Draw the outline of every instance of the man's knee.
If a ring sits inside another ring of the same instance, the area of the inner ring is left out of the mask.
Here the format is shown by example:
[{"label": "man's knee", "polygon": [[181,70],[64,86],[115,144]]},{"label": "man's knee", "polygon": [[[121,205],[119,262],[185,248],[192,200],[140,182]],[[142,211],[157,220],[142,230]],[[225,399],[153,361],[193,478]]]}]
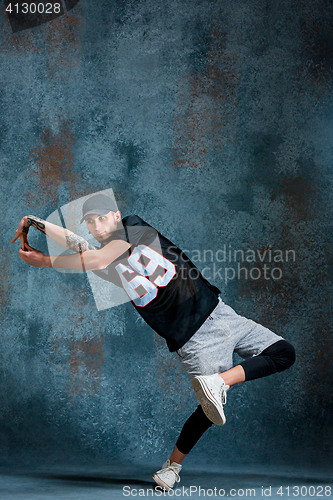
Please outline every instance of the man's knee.
[{"label": "man's knee", "polygon": [[281,348],[280,350],[273,358],[275,362],[277,369],[278,372],[281,372],[291,367],[295,362],[296,358],[296,354],[295,349],[292,344],[286,341],[282,341],[281,344]]}]

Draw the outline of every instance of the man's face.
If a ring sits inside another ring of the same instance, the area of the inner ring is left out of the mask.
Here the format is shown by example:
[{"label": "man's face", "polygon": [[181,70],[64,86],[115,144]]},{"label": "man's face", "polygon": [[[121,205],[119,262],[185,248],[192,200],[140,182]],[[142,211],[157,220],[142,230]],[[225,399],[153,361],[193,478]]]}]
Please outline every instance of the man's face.
[{"label": "man's face", "polygon": [[92,235],[98,242],[102,242],[108,239],[117,228],[117,224],[121,221],[121,216],[120,211],[114,212],[110,211],[109,213],[105,215],[91,214],[86,216],[85,221],[88,229]]}]

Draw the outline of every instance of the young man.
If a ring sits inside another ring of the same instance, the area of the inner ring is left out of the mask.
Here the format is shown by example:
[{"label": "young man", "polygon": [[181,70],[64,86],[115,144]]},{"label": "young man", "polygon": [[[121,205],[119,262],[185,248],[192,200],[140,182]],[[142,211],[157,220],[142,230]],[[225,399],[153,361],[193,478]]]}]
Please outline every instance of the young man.
[{"label": "young man", "polygon": [[[83,270],[90,270],[105,280],[111,281],[125,290],[137,311],[152,328],[165,339],[170,351],[176,351],[191,380],[200,404],[185,423],[172,453],[161,469],[152,476],[155,482],[166,490],[170,490],[179,479],[182,461],[203,434],[213,424],[222,425],[226,422],[224,411],[227,390],[235,384],[269,375],[289,368],[295,362],[295,352],[293,346],[266,328],[237,314],[218,297],[220,291],[208,282],[181,250],[139,217],[134,215],[128,216],[121,220],[121,215],[113,201],[103,194],[97,194],[86,200],[82,208],[82,218],[91,234],[101,244],[99,249],[91,245],[83,238],[67,230],[33,216],[26,216],[21,220],[12,243],[20,237],[21,242],[20,257],[27,263],[33,266]],[[27,239],[30,226],[37,228],[61,245],[76,252],[72,255],[48,256],[30,247]],[[232,355],[234,351],[244,358],[243,362],[233,368]]]}]

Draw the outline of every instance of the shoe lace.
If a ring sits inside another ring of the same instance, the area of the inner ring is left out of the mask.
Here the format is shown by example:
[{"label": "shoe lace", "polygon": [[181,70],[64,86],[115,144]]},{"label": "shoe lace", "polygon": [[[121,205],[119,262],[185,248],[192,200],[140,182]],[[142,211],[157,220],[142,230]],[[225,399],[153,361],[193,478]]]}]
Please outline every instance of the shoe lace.
[{"label": "shoe lace", "polygon": [[174,480],[174,476],[175,476],[175,480],[178,484],[180,481],[180,477],[178,473],[180,470],[178,467],[171,465],[167,467],[158,471],[157,470],[157,474],[162,473],[164,474],[166,479]]},{"label": "shoe lace", "polygon": [[222,405],[225,405],[227,400],[227,392],[230,388],[230,386],[228,385],[223,385],[222,384],[220,392],[221,391],[220,395],[222,403]]}]

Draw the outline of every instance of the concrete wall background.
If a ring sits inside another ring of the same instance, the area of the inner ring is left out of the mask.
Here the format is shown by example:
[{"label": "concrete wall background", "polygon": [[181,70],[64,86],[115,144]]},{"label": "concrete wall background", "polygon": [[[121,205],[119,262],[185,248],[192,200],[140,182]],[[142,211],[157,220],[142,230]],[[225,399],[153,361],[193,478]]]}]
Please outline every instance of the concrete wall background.
[{"label": "concrete wall background", "polygon": [[[162,463],[172,448],[184,421],[196,405],[196,398],[176,358],[139,318],[130,304],[99,313],[96,309],[86,276],[61,274],[45,269],[28,268],[10,242],[21,216],[31,213],[44,218],[59,207],[85,194],[112,187],[124,215],[137,213],[182,248],[189,250],[220,249],[295,250],[295,261],[277,263],[283,274],[282,279],[233,279],[226,282],[221,274],[210,279],[223,290],[223,299],[241,313],[264,324],[293,342],[298,352],[298,363],[287,373],[234,388],[227,403],[227,427],[211,429],[188,458],[188,465],[204,467],[260,463],[318,467],[329,465],[332,457],[332,298],[332,113],[333,19],[332,4],[325,0],[268,2],[262,0],[224,1],[80,1],[68,14],[41,26],[13,33],[4,11],[1,16],[1,213],[1,315],[0,438],[2,463],[21,462]],[[34,231],[30,242],[43,251],[47,250],[43,235]],[[218,268],[237,267],[237,263],[215,262]]]}]

